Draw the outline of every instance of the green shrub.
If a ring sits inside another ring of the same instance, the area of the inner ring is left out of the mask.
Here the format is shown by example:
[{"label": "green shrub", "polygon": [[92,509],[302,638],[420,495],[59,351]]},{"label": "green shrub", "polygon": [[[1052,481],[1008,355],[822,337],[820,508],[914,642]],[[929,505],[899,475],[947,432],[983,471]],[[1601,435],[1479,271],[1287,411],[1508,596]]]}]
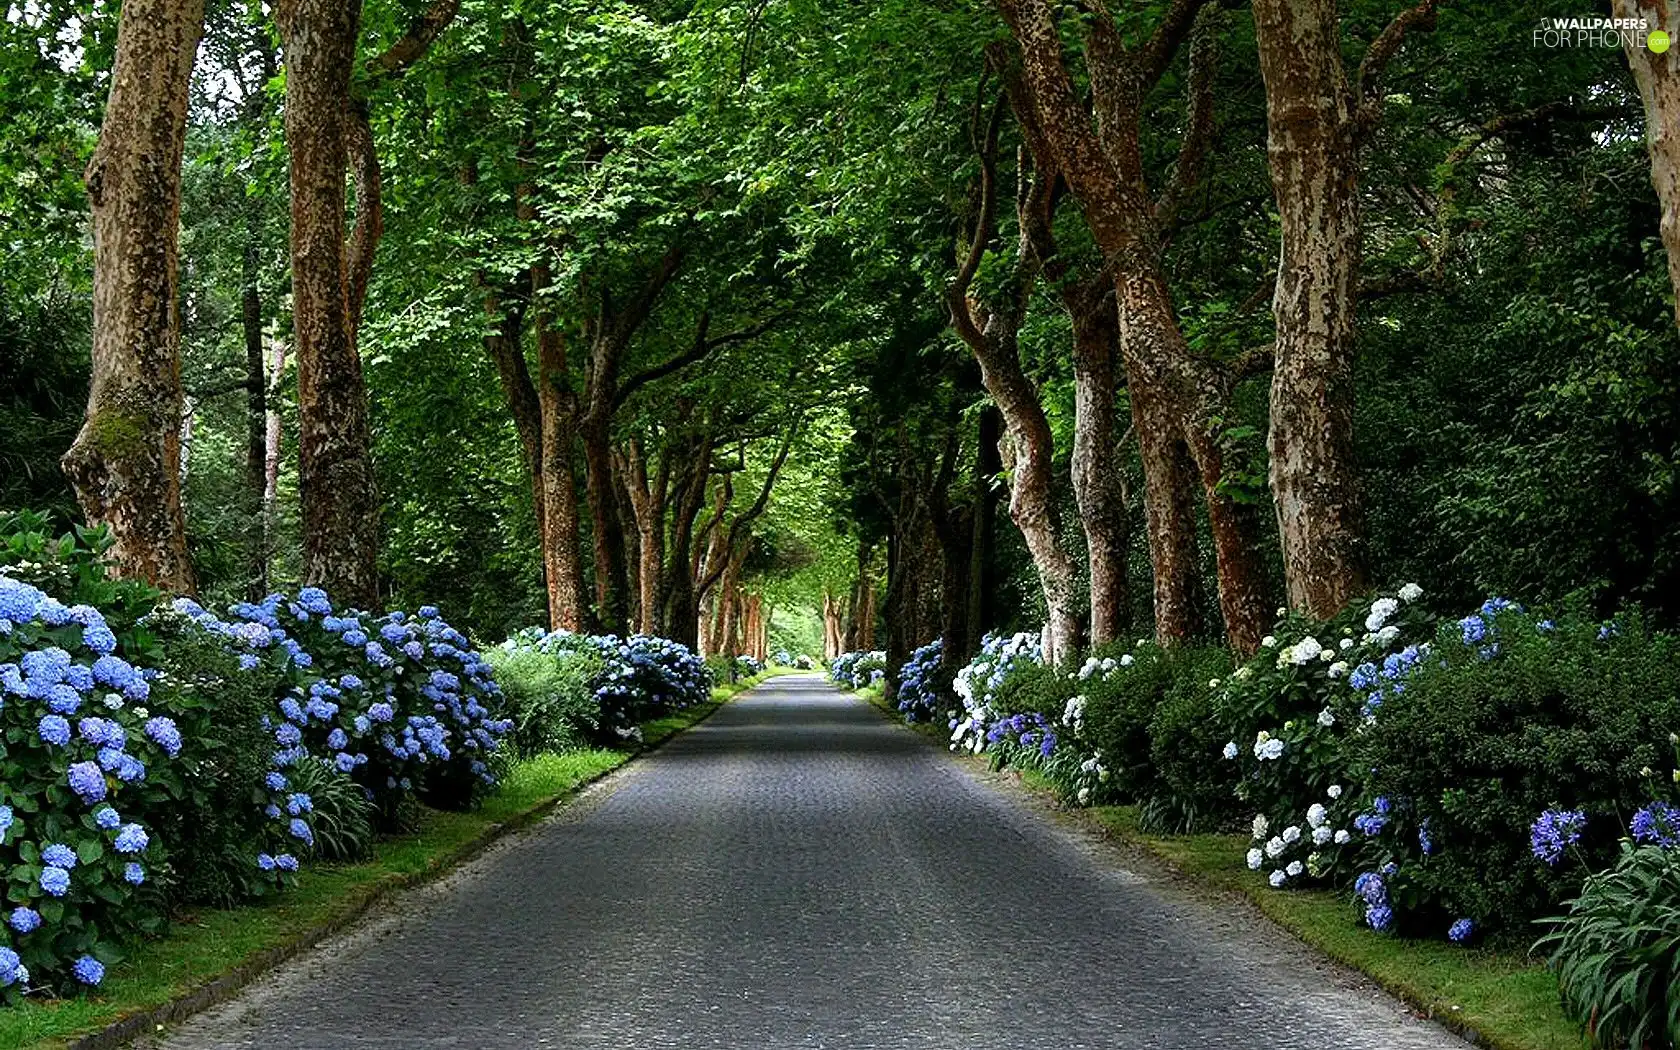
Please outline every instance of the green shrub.
[{"label": "green shrub", "polygon": [[605,667],[598,653],[585,649],[561,649],[545,650],[533,647],[498,648],[487,651],[485,656],[493,668],[505,698],[505,716],[513,721],[512,743],[517,754],[525,758],[542,752],[559,752],[580,746],[599,731],[600,707],[590,683]]},{"label": "green shrub", "polygon": [[1230,764],[1209,756],[1216,756],[1228,733],[1213,707],[1210,683],[1229,671],[1231,658],[1224,649],[1187,649],[1176,655],[1178,662],[1148,724],[1151,777],[1140,790],[1140,822],[1147,831],[1178,833],[1213,830],[1229,822],[1237,812],[1235,769]]},{"label": "green shrub", "polygon": [[1535,947],[1551,949],[1550,964],[1558,973],[1561,997],[1567,1014],[1586,1027],[1596,1046],[1673,1050],[1680,1045],[1680,850],[1624,843],[1614,868],[1589,878],[1565,915],[1553,920],[1558,926]]},{"label": "green shrub", "polygon": [[[1372,687],[1367,700],[1371,720],[1352,740],[1351,756],[1359,768],[1370,771],[1366,788],[1378,828],[1367,846],[1370,867],[1394,865],[1387,877],[1388,895],[1400,927],[1437,932],[1461,917],[1480,927],[1518,929],[1574,892],[1586,870],[1605,868],[1615,854],[1625,817],[1652,799],[1651,767],[1665,764],[1670,731],[1680,724],[1680,638],[1649,633],[1637,616],[1624,615],[1613,629],[1577,613],[1542,619],[1495,599],[1469,618],[1444,625],[1435,643],[1405,674]],[[1535,823],[1543,812],[1556,809],[1585,814],[1580,836],[1568,851],[1540,849]],[[1554,868],[1536,858],[1549,851]]]},{"label": "green shrub", "polygon": [[1181,710],[1209,708],[1209,683],[1229,671],[1230,659],[1225,649],[1201,647],[1165,648],[1146,642],[1121,655],[1102,649],[1092,659],[1114,659],[1117,668],[1091,674],[1078,684],[1087,701],[1084,710],[1084,733],[1111,772],[1109,793],[1118,800],[1132,802],[1154,801],[1151,810],[1190,809],[1192,800],[1184,798],[1185,806],[1174,806],[1154,757],[1153,727],[1163,703]]}]

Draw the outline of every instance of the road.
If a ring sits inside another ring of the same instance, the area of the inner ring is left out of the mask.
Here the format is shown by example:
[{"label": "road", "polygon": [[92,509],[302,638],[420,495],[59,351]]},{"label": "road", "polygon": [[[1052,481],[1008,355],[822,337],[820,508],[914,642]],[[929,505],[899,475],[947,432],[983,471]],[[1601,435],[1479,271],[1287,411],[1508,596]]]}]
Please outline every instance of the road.
[{"label": "road", "polygon": [[1098,1048],[1438,1050],[1466,1045],[1267,928],[1245,907],[1212,905],[1074,830],[853,698],[811,677],[774,679],[596,788],[538,828],[506,841],[450,877],[404,898],[376,919],[283,967],[229,1003],[192,1019],[153,1045],[175,1050],[246,1048],[730,1048]]}]

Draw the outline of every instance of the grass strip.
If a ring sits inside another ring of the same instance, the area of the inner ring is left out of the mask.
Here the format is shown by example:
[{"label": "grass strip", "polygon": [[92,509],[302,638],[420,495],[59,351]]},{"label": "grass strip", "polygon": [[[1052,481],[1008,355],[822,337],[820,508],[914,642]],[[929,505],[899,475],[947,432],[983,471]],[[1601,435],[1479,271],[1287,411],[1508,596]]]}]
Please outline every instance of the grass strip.
[{"label": "grass strip", "polygon": [[28,1000],[0,1012],[0,1050],[58,1050],[68,1045],[87,1050],[116,1046],[230,998],[255,978],[349,925],[390,895],[433,879],[471,858],[507,834],[537,821],[581,788],[709,716],[725,702],[763,680],[768,674],[713,688],[712,701],[642,725],[645,743],[637,750],[584,749],[516,761],[497,792],[471,812],[427,811],[417,832],[379,841],[369,858],[352,864],[316,864],[301,872],[295,889],[263,901],[228,909],[208,909],[181,915],[165,937],[133,945],[127,959],[111,968],[98,994],[63,1000]]}]

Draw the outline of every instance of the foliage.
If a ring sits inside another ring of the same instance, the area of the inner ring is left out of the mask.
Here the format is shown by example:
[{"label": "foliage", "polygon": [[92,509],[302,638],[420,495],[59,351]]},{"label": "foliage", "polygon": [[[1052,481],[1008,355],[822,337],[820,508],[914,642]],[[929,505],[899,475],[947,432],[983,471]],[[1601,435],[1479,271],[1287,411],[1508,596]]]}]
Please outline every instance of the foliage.
[{"label": "foliage", "polygon": [[493,648],[485,653],[505,697],[507,717],[515,724],[510,738],[517,756],[527,757],[544,752],[560,752],[595,736],[599,728],[600,710],[591,683],[603,673],[606,664],[599,651],[577,648],[555,648],[547,651],[532,645],[509,644]]},{"label": "foliage", "polygon": [[1432,649],[1398,679],[1369,685],[1367,727],[1355,735],[1351,753],[1356,768],[1368,769],[1364,859],[1368,870],[1381,872],[1397,929],[1438,932],[1463,918],[1488,931],[1518,929],[1574,892],[1584,874],[1574,859],[1599,868],[1612,856],[1623,818],[1652,800],[1652,768],[1663,764],[1672,726],[1680,725],[1680,638],[1650,633],[1640,618],[1627,613],[1610,626],[1573,609],[1549,618],[1494,598],[1468,617],[1443,624]]},{"label": "foliage", "polygon": [[311,826],[314,837],[312,848],[315,855],[322,860],[336,862],[356,860],[366,855],[372,847],[374,835],[374,810],[366,791],[347,774],[338,769],[323,757],[310,755],[291,766],[288,772],[291,790],[311,799]]},{"label": "foliage", "polygon": [[1550,964],[1557,970],[1564,1007],[1571,1017],[1587,1029],[1595,1046],[1669,1050],[1680,1045],[1680,847],[1624,843],[1613,868],[1590,877],[1565,914],[1554,920],[1558,926],[1536,946],[1551,949]]}]

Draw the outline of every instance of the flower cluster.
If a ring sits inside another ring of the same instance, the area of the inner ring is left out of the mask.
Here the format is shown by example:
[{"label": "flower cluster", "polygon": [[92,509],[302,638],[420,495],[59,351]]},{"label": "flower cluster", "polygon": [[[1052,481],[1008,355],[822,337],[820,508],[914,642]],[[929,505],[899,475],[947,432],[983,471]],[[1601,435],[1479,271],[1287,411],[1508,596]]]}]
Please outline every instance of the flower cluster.
[{"label": "flower cluster", "polygon": [[162,848],[144,825],[123,815],[143,810],[154,793],[153,773],[181,752],[182,740],[173,720],[147,711],[152,676],[116,655],[117,640],[99,610],[84,605],[66,606],[32,586],[0,574],[0,799],[0,870],[6,873],[5,907],[0,925],[0,1001],[37,986],[98,985],[104,974],[99,958],[114,940],[162,921],[156,895],[149,892],[150,871],[163,862]]},{"label": "flower cluster", "polygon": [[1036,632],[1020,632],[1010,636],[984,635],[979,653],[957,673],[952,686],[965,710],[954,714],[947,722],[951,732],[951,749],[980,753],[985,749],[987,728],[995,713],[992,706],[997,691],[1014,671],[1027,666],[1041,666],[1043,662],[1040,635]]},{"label": "flower cluster", "polygon": [[880,681],[884,678],[886,666],[886,653],[882,650],[848,652],[835,657],[830,666],[830,678],[834,683],[850,689],[860,689]]},{"label": "flower cluster", "polygon": [[751,677],[762,673],[765,669],[765,663],[750,655],[737,655],[735,662],[737,675],[743,677]]},{"label": "flower cluster", "polygon": [[938,679],[943,657],[943,645],[939,638],[930,643],[914,650],[900,671],[896,696],[898,709],[909,722],[932,721],[938,717],[943,691]]},{"label": "flower cluster", "polygon": [[1272,821],[1264,814],[1256,814],[1251,825],[1254,844],[1247,852],[1246,863],[1251,870],[1259,871],[1269,868],[1268,881],[1274,889],[1296,884],[1306,880],[1330,880],[1340,874],[1345,866],[1344,854],[1356,841],[1346,825],[1345,814],[1350,798],[1342,784],[1333,784],[1326,790],[1323,802],[1315,801],[1308,807],[1298,823],[1292,822],[1274,832]]}]

